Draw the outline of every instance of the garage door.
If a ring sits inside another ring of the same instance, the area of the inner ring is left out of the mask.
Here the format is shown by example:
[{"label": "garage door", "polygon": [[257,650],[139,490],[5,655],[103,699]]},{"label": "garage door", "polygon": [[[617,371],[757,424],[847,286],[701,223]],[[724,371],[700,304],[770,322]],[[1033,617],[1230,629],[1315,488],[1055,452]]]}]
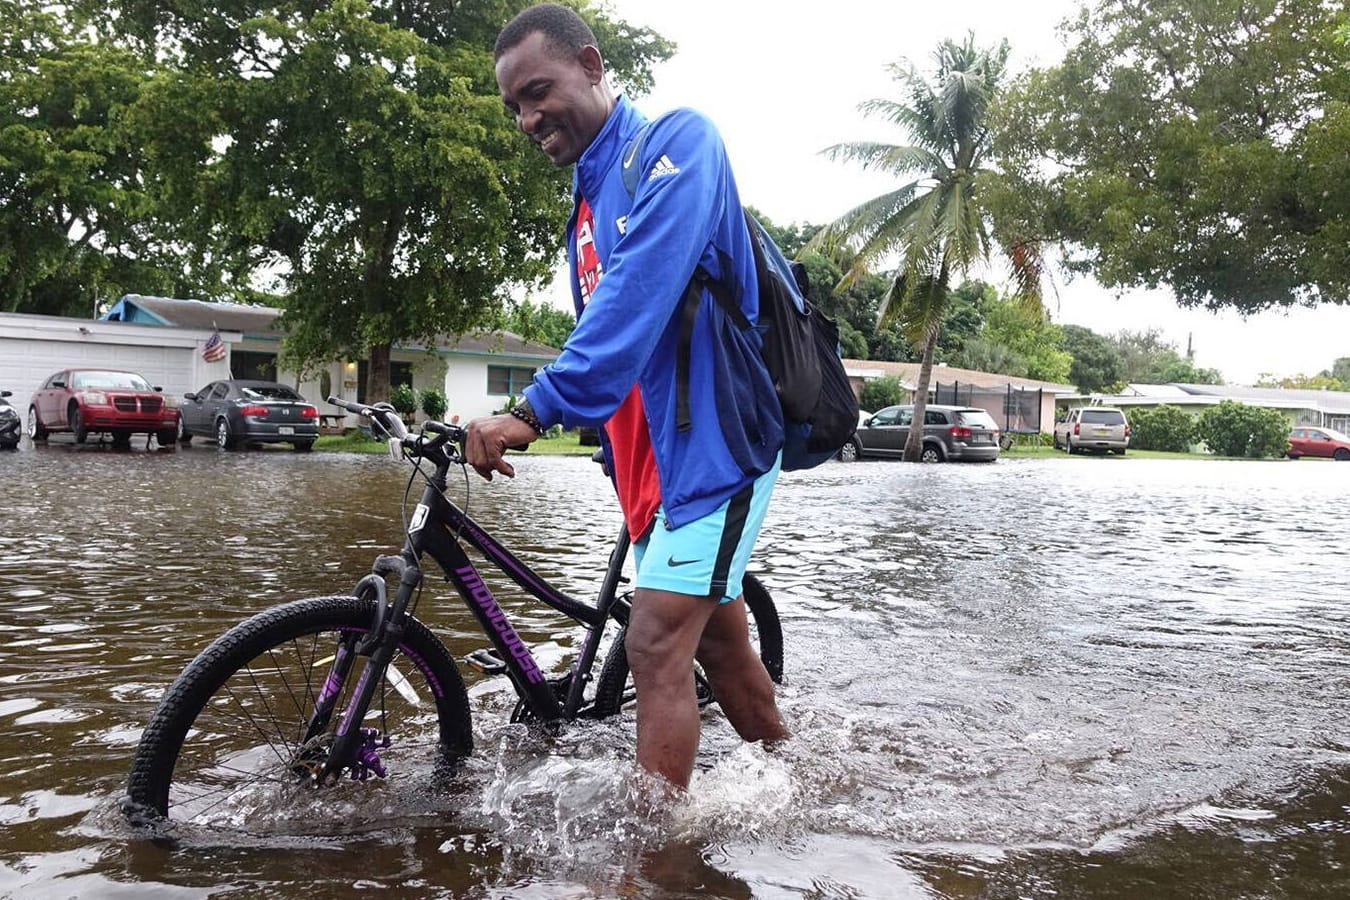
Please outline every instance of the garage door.
[{"label": "garage door", "polygon": [[25,340],[0,336],[0,388],[12,391],[11,403],[26,410],[32,392],[52,373],[68,367],[101,367],[138,372],[154,385],[162,386],[166,392],[178,395],[195,388],[184,380],[192,375],[193,348],[90,343],[74,341]]}]

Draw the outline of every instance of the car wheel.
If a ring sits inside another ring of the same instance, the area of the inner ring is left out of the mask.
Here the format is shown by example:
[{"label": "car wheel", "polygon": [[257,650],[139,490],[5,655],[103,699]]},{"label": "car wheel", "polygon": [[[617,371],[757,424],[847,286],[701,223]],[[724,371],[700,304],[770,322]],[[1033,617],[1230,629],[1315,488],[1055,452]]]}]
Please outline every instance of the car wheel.
[{"label": "car wheel", "polygon": [[1058,450],[1063,449],[1057,433],[1052,436],[1052,444],[1054,450]]},{"label": "car wheel", "polygon": [[312,450],[314,441],[301,441],[293,444],[293,448],[295,452],[308,452]]},{"label": "car wheel", "polygon": [[1296,460],[1300,458],[1300,455],[1292,453],[1288,453],[1287,458],[1291,460]]},{"label": "car wheel", "polygon": [[1343,448],[1338,448],[1333,455],[1333,459],[1340,461],[1350,460],[1350,450]]},{"label": "car wheel", "polygon": [[920,461],[924,463],[939,463],[943,461],[944,456],[941,450],[935,445],[926,445],[921,449]]},{"label": "car wheel", "polygon": [[43,425],[40,419],[36,408],[30,406],[28,413],[27,430],[29,437],[34,441],[46,440],[48,433],[47,429]]},{"label": "car wheel", "polygon": [[858,460],[861,455],[859,443],[854,439],[849,439],[840,449],[838,455],[838,459],[845,462],[853,462]]},{"label": "car wheel", "polygon": [[1073,446],[1071,436],[1066,435],[1065,440],[1065,446],[1064,448],[1067,454],[1071,455],[1075,452]]},{"label": "car wheel", "polygon": [[177,424],[176,431],[177,442],[187,446],[191,442],[193,435],[187,431],[183,418],[180,413]]},{"label": "car wheel", "polygon": [[82,415],[78,405],[72,404],[69,409],[68,419],[75,443],[82,444],[86,442],[89,433],[82,420]]},{"label": "car wheel", "polygon": [[156,432],[156,438],[161,448],[169,449],[176,448],[179,436],[177,429],[168,429]]},{"label": "car wheel", "polygon": [[231,434],[228,421],[222,417],[216,421],[216,442],[218,447],[223,450],[233,450],[238,446],[238,442]]}]

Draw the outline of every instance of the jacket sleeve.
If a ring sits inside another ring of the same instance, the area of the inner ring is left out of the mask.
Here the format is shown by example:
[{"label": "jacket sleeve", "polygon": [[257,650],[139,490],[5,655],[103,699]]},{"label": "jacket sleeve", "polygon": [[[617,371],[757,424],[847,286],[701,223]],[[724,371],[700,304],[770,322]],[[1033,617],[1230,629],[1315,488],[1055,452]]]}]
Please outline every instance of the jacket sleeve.
[{"label": "jacket sleeve", "polygon": [[689,111],[678,111],[653,121],[643,147],[639,182],[634,197],[629,201],[617,160],[606,177],[596,214],[612,217],[631,201],[624,232],[609,254],[602,277],[556,361],[540,370],[524,393],[544,426],[561,423],[566,427],[604,424],[632,390],[665,335],[693,272],[708,251],[728,194],[728,163],[720,135],[705,117]]}]

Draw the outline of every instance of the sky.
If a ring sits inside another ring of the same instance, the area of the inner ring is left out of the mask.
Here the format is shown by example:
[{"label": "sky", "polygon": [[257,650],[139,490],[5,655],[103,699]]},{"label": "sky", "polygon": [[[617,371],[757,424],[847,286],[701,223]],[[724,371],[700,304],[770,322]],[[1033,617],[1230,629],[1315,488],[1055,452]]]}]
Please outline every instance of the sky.
[{"label": "sky", "polygon": [[[683,105],[708,114],[722,132],[744,201],[779,224],[828,222],[859,203],[895,187],[894,182],[820,155],[831,144],[876,138],[902,144],[907,139],[889,125],[862,117],[858,104],[874,97],[897,98],[887,66],[906,58],[925,70],[938,43],[973,30],[980,45],[1009,39],[1013,71],[1054,64],[1064,52],[1056,26],[1079,7],[1076,0],[1045,0],[1019,4],[990,0],[938,3],[905,3],[892,0],[833,0],[809,5],[758,0],[609,0],[609,7],[624,21],[653,28],[679,45],[675,57],[655,69],[655,89],[635,102],[649,117]],[[1230,383],[1250,384],[1264,373],[1284,376],[1328,370],[1337,357],[1350,356],[1350,308],[1328,306],[1250,316],[1179,309],[1168,290],[1112,292],[1088,278],[1057,275],[1045,302],[1055,323],[1082,325],[1102,334],[1156,329],[1183,354],[1190,341],[1196,366],[1219,369]]]}]

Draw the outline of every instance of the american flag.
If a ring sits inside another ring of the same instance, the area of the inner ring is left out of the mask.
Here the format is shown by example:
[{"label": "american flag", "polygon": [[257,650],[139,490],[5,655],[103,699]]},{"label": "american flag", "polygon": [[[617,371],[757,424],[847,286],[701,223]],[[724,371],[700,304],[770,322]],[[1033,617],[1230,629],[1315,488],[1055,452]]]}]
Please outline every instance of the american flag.
[{"label": "american flag", "polygon": [[227,349],[218,332],[214,332],[203,347],[202,352],[203,359],[207,362],[215,362],[223,360],[226,357]]}]

